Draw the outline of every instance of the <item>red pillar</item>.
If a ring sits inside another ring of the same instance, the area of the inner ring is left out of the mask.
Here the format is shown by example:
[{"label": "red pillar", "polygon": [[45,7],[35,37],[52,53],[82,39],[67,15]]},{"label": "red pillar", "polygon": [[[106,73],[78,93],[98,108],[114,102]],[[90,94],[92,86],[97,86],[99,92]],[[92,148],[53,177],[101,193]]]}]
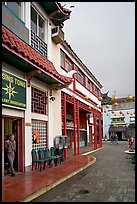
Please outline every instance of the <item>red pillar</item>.
[{"label": "red pillar", "polygon": [[99,131],[100,143],[100,147],[102,147],[102,127],[101,120],[102,116],[100,114],[99,119]]},{"label": "red pillar", "polygon": [[74,155],[76,155],[76,99],[74,97]]},{"label": "red pillar", "polygon": [[94,149],[97,149],[97,138],[96,125],[96,114],[94,112]]},{"label": "red pillar", "polygon": [[[66,126],[66,94],[64,94],[64,105],[63,103],[64,107],[64,135],[67,135]],[[64,148],[64,158],[67,158],[68,156],[68,149],[66,148]]]},{"label": "red pillar", "polygon": [[79,113],[79,101],[77,101],[77,132],[78,138],[77,143],[78,141],[78,154],[80,154],[80,126]]}]

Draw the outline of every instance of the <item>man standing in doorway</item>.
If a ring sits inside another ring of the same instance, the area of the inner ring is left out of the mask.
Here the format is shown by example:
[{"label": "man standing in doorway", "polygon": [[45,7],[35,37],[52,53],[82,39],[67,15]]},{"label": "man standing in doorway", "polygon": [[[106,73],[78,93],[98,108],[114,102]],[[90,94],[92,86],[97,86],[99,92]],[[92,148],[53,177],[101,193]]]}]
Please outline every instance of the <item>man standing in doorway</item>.
[{"label": "man standing in doorway", "polygon": [[14,138],[14,134],[12,132],[9,136],[9,139],[5,141],[5,150],[8,158],[9,164],[9,173],[11,173],[11,176],[15,176],[15,171],[13,165],[13,163],[15,158],[16,146],[16,142]]}]

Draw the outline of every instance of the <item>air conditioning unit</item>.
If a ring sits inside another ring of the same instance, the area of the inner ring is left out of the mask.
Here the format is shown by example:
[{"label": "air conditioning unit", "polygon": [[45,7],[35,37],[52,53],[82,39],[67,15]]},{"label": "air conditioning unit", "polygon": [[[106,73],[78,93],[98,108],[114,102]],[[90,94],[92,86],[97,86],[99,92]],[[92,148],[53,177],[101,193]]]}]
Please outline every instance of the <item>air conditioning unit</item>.
[{"label": "air conditioning unit", "polygon": [[52,40],[57,44],[58,44],[64,41],[64,33],[58,25],[57,27],[53,28],[52,29]]}]

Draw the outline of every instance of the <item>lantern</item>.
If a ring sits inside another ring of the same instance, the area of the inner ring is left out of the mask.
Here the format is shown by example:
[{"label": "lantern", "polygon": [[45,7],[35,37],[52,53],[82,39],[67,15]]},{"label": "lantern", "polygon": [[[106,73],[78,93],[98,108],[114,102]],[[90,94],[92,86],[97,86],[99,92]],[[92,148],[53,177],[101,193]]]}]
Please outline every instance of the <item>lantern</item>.
[{"label": "lantern", "polygon": [[132,111],[130,114],[131,115],[133,115]]},{"label": "lantern", "polygon": [[115,101],[114,106],[118,106],[118,103],[116,102]]},{"label": "lantern", "polygon": [[122,111],[118,112],[121,114],[122,114]]},{"label": "lantern", "polygon": [[106,104],[106,108],[109,108],[111,106],[107,105]]},{"label": "lantern", "polygon": [[124,116],[124,113],[121,115]]},{"label": "lantern", "polygon": [[118,115],[116,114],[115,112],[114,116]]},{"label": "lantern", "polygon": [[128,110],[126,113],[129,114]]},{"label": "lantern", "polygon": [[85,100],[88,100],[90,98],[87,96],[85,96]]},{"label": "lantern", "polygon": [[117,99],[117,97],[116,96],[112,96],[111,100],[114,101],[118,100]]},{"label": "lantern", "polygon": [[114,111],[112,111],[112,114],[114,114]]},{"label": "lantern", "polygon": [[108,110],[104,110],[104,113],[108,112],[106,111]]},{"label": "lantern", "polygon": [[102,101],[102,97],[101,96],[97,98],[99,99],[97,100]]},{"label": "lantern", "polygon": [[127,99],[129,100],[133,99],[133,96],[129,95],[128,95]]}]

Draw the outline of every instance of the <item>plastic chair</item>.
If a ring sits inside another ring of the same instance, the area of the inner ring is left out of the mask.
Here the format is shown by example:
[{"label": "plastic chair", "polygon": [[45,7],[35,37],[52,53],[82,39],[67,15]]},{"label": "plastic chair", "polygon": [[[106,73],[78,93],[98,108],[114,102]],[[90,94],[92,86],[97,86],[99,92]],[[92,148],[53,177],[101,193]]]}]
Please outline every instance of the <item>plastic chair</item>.
[{"label": "plastic chair", "polygon": [[51,147],[50,150],[51,156],[54,160],[55,166],[57,166],[58,161],[60,157],[58,156],[60,155],[55,155],[55,151],[54,147]]},{"label": "plastic chair", "polygon": [[52,162],[53,158],[51,157],[50,152],[48,147],[47,146],[44,150],[44,159],[45,157],[46,161],[49,161],[49,166],[51,167],[52,166]]},{"label": "plastic chair", "polygon": [[37,163],[39,167],[39,163],[40,165],[40,172],[41,170],[42,164],[44,164],[44,160],[39,158],[38,160],[37,155],[37,154],[35,149],[33,149],[31,150],[32,160],[32,170],[33,172],[33,167],[35,163],[37,168]]}]

